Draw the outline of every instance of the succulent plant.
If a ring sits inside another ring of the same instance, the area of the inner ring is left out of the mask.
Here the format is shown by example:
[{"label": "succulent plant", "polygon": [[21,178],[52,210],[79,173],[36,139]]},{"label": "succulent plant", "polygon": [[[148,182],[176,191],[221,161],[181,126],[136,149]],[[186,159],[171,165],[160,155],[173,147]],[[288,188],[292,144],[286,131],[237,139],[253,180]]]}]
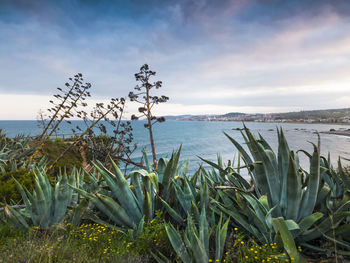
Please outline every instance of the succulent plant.
[{"label": "succulent plant", "polygon": [[221,262],[223,255],[229,222],[229,218],[224,224],[221,216],[219,221],[215,228],[211,227],[207,219],[208,215],[205,208],[203,207],[198,217],[188,214],[186,227],[184,231],[179,231],[170,223],[165,225],[168,236],[171,243],[179,258],[185,263],[197,262],[199,263],[204,262],[208,262],[211,257],[209,247],[214,247],[210,245],[211,236],[215,234],[215,262]]},{"label": "succulent plant", "polygon": [[[319,148],[320,144],[319,140],[317,145],[313,144],[314,150],[312,154],[305,152],[310,160],[310,172],[303,170],[299,165],[298,156],[289,148],[282,129],[277,132],[279,145],[277,156],[261,135],[257,140],[246,127],[245,134],[242,134],[249,150],[250,154],[235,140],[226,134],[230,141],[235,145],[247,167],[253,183],[248,182],[239,174],[237,170],[229,166],[225,168],[220,163],[216,164],[206,161],[220,172],[206,173],[207,181],[211,188],[211,195],[212,209],[218,213],[223,212],[232,218],[234,222],[240,226],[263,243],[274,242],[282,233],[287,233],[299,244],[310,247],[310,241],[320,238],[331,239],[333,229],[337,229],[338,240],[333,236],[334,241],[345,249],[350,249],[350,244],[346,241],[339,239],[344,233],[348,233],[349,225],[349,210],[350,204],[344,192],[345,183],[341,184],[339,180],[342,171],[340,163],[337,173],[324,158],[321,158]],[[333,200],[336,195],[339,200]]]},{"label": "succulent plant", "polygon": [[7,169],[13,170],[17,169],[23,165],[27,157],[29,157],[35,149],[28,146],[28,141],[29,143],[30,138],[23,135],[19,135],[14,138],[9,138],[2,133],[0,128],[0,172],[4,173]]},{"label": "succulent plant", "polygon": [[68,213],[68,207],[77,203],[77,196],[73,194],[73,190],[68,185],[68,184],[77,186],[77,178],[82,175],[75,168],[68,177],[65,172],[60,174],[54,187],[52,187],[47,175],[43,169],[35,169],[34,191],[31,193],[15,180],[15,182],[20,192],[25,206],[18,211],[12,207],[6,205],[4,209],[5,214],[8,218],[17,228],[26,229],[31,225],[40,227],[41,229],[45,229],[49,228],[53,225],[61,223]]}]

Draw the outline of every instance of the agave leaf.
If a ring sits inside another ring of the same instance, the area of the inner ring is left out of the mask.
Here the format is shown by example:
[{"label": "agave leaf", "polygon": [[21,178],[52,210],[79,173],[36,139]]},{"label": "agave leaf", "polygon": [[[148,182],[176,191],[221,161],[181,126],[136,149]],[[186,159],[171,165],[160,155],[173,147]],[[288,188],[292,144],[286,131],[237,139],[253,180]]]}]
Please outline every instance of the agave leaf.
[{"label": "agave leaf", "polygon": [[185,162],[180,174],[180,177],[185,177],[187,172],[189,168],[189,160],[185,161]]},{"label": "agave leaf", "polygon": [[191,202],[194,201],[195,201],[191,190],[186,182],[185,180],[184,189],[183,191],[180,186],[176,183],[172,184],[174,185],[175,192],[179,202],[184,211],[187,213],[190,211]]},{"label": "agave leaf", "polygon": [[[317,200],[318,190],[319,192],[320,178],[320,156],[319,149],[316,145],[312,143],[314,147],[314,151],[312,156],[310,160],[310,173],[308,179],[308,184],[306,189],[305,196],[302,201],[299,213],[298,219],[304,218],[305,217],[309,215],[313,212]],[[320,140],[320,138],[317,139]]]},{"label": "agave leaf", "polygon": [[249,206],[245,208],[245,212],[246,212],[248,219],[249,217],[248,221],[253,222],[256,227],[258,228],[261,233],[262,234],[266,236],[269,231],[269,230],[266,223],[264,219],[266,218],[262,217],[259,217],[254,209],[250,206]]},{"label": "agave leaf", "polygon": [[258,198],[259,201],[263,206],[266,210],[266,211],[270,210],[269,207],[267,195],[263,195],[261,196],[260,196],[259,200]]},{"label": "agave leaf", "polygon": [[150,165],[149,161],[145,148],[143,148],[142,151],[144,160],[145,160],[146,167],[148,171],[148,172],[152,172],[153,170],[152,165]]},{"label": "agave leaf", "polygon": [[158,162],[158,167],[157,171],[158,177],[159,182],[161,183],[163,182],[163,178],[166,166],[169,161],[167,158],[160,158]]},{"label": "agave leaf", "polygon": [[56,224],[62,221],[65,215],[66,215],[67,207],[70,202],[71,192],[70,188],[67,185],[67,178],[65,174],[64,174],[62,178],[60,178],[56,185],[55,190],[54,196],[55,196],[54,208],[53,215],[51,221],[52,223]]},{"label": "agave leaf", "polygon": [[266,208],[264,207],[262,203],[261,203],[255,198],[249,195],[242,193],[242,196],[246,199],[253,209],[254,211],[254,215],[256,215],[256,216],[262,224],[265,224],[265,217],[267,212],[268,212]]},{"label": "agave leaf", "polygon": [[201,164],[199,168],[192,177],[191,180],[191,184],[193,185],[197,185],[197,182],[200,174],[202,170],[202,167]]},{"label": "agave leaf", "polygon": [[182,224],[184,224],[184,220],[178,212],[176,211],[171,207],[170,206],[166,201],[161,198],[160,199],[161,201],[167,211],[171,217],[179,223]]},{"label": "agave leaf", "polygon": [[253,163],[253,162],[249,155],[238,142],[231,137],[226,133],[224,131],[225,136],[231,141],[242,155],[245,160],[249,163]]},{"label": "agave leaf", "polygon": [[153,205],[150,194],[148,191],[146,191],[144,200],[143,205],[143,210],[145,217],[146,215],[146,220],[151,220],[153,216]]},{"label": "agave leaf", "polygon": [[[249,164],[253,163],[253,162],[249,155],[240,144],[226,133],[224,131],[225,136],[232,142],[242,156],[243,160],[246,164],[246,165]],[[261,187],[258,183],[258,181],[256,177],[255,171],[254,170],[252,174],[251,172],[252,179],[254,184],[257,188]]]},{"label": "agave leaf", "polygon": [[229,222],[229,218],[222,226],[222,216],[221,214],[219,222],[217,226],[216,233],[216,254],[215,259],[220,261],[221,262],[225,245],[225,244],[227,233],[228,226]]},{"label": "agave leaf", "polygon": [[182,146],[181,145],[177,152],[173,152],[171,158],[167,164],[165,168],[162,181],[163,189],[162,197],[167,201],[170,194],[170,189],[171,183],[176,174],[176,172],[180,156]]},{"label": "agave leaf", "polygon": [[[36,174],[34,182],[34,190],[33,201],[32,203],[35,210],[33,214],[33,221],[35,225],[39,225],[43,228],[47,228],[49,225],[50,213],[51,207],[49,207],[48,202],[52,200],[51,199],[52,197],[51,196],[49,200],[47,200],[43,190],[40,183],[42,180],[38,179],[42,176],[41,175],[37,176]],[[47,195],[48,194],[48,190],[46,189],[45,191]]]},{"label": "agave leaf", "polygon": [[206,212],[205,208],[203,209],[202,209],[199,221],[199,237],[200,241],[203,245],[205,249],[207,255],[209,255],[209,228],[208,223],[206,217]]},{"label": "agave leaf", "polygon": [[154,253],[151,250],[150,253],[152,256],[157,262],[158,263],[171,263],[171,261],[164,255],[160,252],[158,250],[158,255]]},{"label": "agave leaf", "polygon": [[202,211],[204,208],[206,212],[207,210],[208,212],[209,200],[209,194],[207,184],[204,180],[201,185],[200,196],[200,203]]},{"label": "agave leaf", "polygon": [[[262,190],[262,194],[270,193],[273,182],[272,184],[268,182],[268,178],[266,177],[266,173],[271,171],[266,171],[267,167],[263,160],[267,158],[265,151],[262,146],[258,144],[251,133],[250,133],[249,129],[245,128],[246,133],[248,138],[245,138],[246,142],[251,153],[255,161],[258,161],[263,162],[259,165],[255,165],[254,168],[252,175],[255,173],[255,176],[257,181],[256,185]],[[264,157],[260,156],[263,151],[264,153]],[[271,179],[273,176],[275,175],[271,175]],[[272,206],[271,203],[270,206]]]},{"label": "agave leaf", "polygon": [[249,223],[247,219],[246,219],[241,215],[239,213],[236,209],[237,208],[233,207],[229,209],[227,209],[218,202],[214,200],[213,199],[213,203],[215,203],[217,207],[221,210],[220,212],[215,209],[215,207],[210,208],[213,209],[217,214],[221,214],[219,213],[222,212],[233,218],[233,219],[247,231],[255,236],[262,242],[268,243],[269,239],[257,230],[254,226]]},{"label": "agave leaf", "polygon": [[31,215],[32,215],[31,208],[31,202],[30,202],[25,190],[28,190],[24,188],[26,187],[22,187],[22,186],[13,176],[12,178],[14,181],[20,193],[24,203],[26,207],[26,211]]},{"label": "agave leaf", "polygon": [[200,241],[197,235],[193,235],[194,237],[194,241],[191,249],[192,249],[194,256],[194,258],[195,262],[199,263],[208,262],[209,260],[208,254],[206,254],[205,248],[203,244]]},{"label": "agave leaf", "polygon": [[187,263],[191,263],[190,257],[182,240],[180,235],[171,224],[165,224],[165,227],[168,237],[173,248],[179,257],[181,258],[182,262]]},{"label": "agave leaf", "polygon": [[320,219],[323,217],[323,214],[319,212],[316,212],[304,218],[299,222],[300,232],[299,234],[301,234],[307,230],[313,225]]},{"label": "agave leaf", "polygon": [[199,222],[200,220],[200,215],[199,210],[197,206],[194,202],[191,202],[191,206],[189,215],[190,214],[194,218],[196,222]]},{"label": "agave leaf", "polygon": [[206,163],[213,167],[217,169],[221,172],[224,172],[224,169],[219,165],[211,161],[204,159],[199,156],[197,156],[197,157]]},{"label": "agave leaf", "polygon": [[[232,183],[239,188],[248,189],[252,186],[239,174],[235,172],[232,172],[227,174],[227,179]],[[260,194],[257,195],[260,196]]]},{"label": "agave leaf", "polygon": [[349,216],[350,216],[350,212],[346,211],[348,212],[333,213],[335,214],[329,216],[319,224],[313,228],[309,230],[304,232],[300,237],[304,242],[306,242],[317,238],[321,236],[331,229],[336,229],[336,228],[343,219]]},{"label": "agave leaf", "polygon": [[274,206],[274,207],[270,209],[267,213],[265,217],[265,221],[269,229],[272,229],[272,213],[275,208],[276,210],[276,206]]},{"label": "agave leaf", "polygon": [[273,152],[273,150],[269,144],[267,142],[262,136],[259,132],[258,134],[259,138],[259,143],[266,149],[272,152]]},{"label": "agave leaf", "polygon": [[112,190],[113,194],[117,199],[123,208],[126,209],[135,222],[141,219],[142,215],[137,203],[137,199],[134,194],[131,190],[128,183],[119,168],[112,159],[111,161],[112,165],[115,172],[115,174],[113,174],[104,167],[100,161],[96,167],[100,172],[102,176],[106,181],[111,190]]},{"label": "agave leaf", "polygon": [[73,210],[72,223],[73,226],[79,226],[83,217],[85,213],[88,208],[89,204],[89,202],[85,197],[84,199],[80,201],[79,205]]},{"label": "agave leaf", "polygon": [[350,176],[344,173],[344,170],[343,170],[340,158],[338,160],[338,169],[343,182],[346,187],[349,192],[350,190]]},{"label": "agave leaf", "polygon": [[95,194],[89,193],[81,189],[73,187],[74,186],[68,185],[76,191],[81,195],[88,199],[102,212],[117,224],[117,225],[122,226],[126,226],[132,229],[134,225],[132,220],[128,216],[123,208],[116,202],[111,198],[106,196]]},{"label": "agave leaf", "polygon": [[159,188],[158,181],[158,176],[154,173],[150,173],[147,175],[155,189],[158,191],[158,186]]},{"label": "agave leaf", "polygon": [[143,197],[142,188],[138,172],[131,172],[130,175],[131,183],[134,188],[134,192],[137,199],[137,203],[140,210],[143,211],[142,209],[143,201]]},{"label": "agave leaf", "polygon": [[294,161],[293,154],[290,155],[287,177],[287,179],[286,208],[286,215],[285,217],[289,219],[297,220],[298,214],[298,209],[300,204],[301,198],[301,183],[299,175]]},{"label": "agave leaf", "polygon": [[19,229],[26,230],[30,227],[29,226],[26,221],[23,215],[22,215],[10,206],[5,206],[4,208],[5,214],[9,219],[12,224],[17,228]]},{"label": "agave leaf", "polygon": [[287,227],[287,229],[291,231],[292,230],[296,230],[300,229],[299,225],[293,220],[289,219],[284,221]]},{"label": "agave leaf", "polygon": [[142,218],[138,224],[136,229],[133,232],[133,239],[136,240],[138,236],[142,233],[144,227],[145,217],[142,217]]},{"label": "agave leaf", "polygon": [[295,244],[294,241],[293,237],[291,233],[288,229],[288,227],[284,219],[280,217],[278,218],[274,218],[272,222],[275,231],[280,233],[283,243],[285,249],[290,257],[295,259],[294,260],[297,262],[303,263],[305,262],[306,263],[306,260],[299,254]]},{"label": "agave leaf", "polygon": [[[110,197],[102,195],[103,194],[95,194],[99,201],[101,201],[104,206],[108,209],[113,216],[114,217],[110,219],[116,218],[122,222],[124,224],[121,226],[127,226],[125,227],[133,228],[137,221],[136,222],[137,218],[131,218],[123,207],[122,207]],[[119,221],[114,220],[117,222]]]},{"label": "agave leaf", "polygon": [[286,139],[283,132],[282,127],[280,131],[277,128],[278,138],[278,167],[281,185],[281,193],[280,206],[282,211],[285,215],[286,206],[287,180],[287,176],[290,156],[290,150]]}]

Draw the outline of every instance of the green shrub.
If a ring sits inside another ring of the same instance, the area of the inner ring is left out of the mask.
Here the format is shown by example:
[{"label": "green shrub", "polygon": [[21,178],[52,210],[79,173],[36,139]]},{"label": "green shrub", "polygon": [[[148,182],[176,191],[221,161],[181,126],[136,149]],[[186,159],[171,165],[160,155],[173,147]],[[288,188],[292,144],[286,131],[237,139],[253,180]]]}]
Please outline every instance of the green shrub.
[{"label": "green shrub", "polygon": [[0,175],[0,199],[1,201],[5,199],[8,203],[11,200],[18,202],[21,200],[21,196],[14,182],[13,177],[30,191],[34,190],[33,189],[34,183],[34,173],[30,172],[26,169],[17,169],[19,170],[2,173]]},{"label": "green shrub", "polygon": [[[70,170],[74,167],[82,167],[83,159],[80,152],[79,151],[79,147],[75,146],[65,153],[65,154],[57,163],[54,168],[55,174],[57,174],[59,169],[63,169],[64,168],[68,170],[66,171],[72,171]],[[70,142],[65,141],[59,138],[55,138],[57,139],[47,141],[45,145],[42,150],[42,155],[46,157],[49,164],[56,160],[57,157],[68,147]]]},{"label": "green shrub", "polygon": [[163,215],[161,211],[155,211],[156,217],[146,224],[142,232],[135,242],[135,248],[138,253],[142,255],[145,254],[149,254],[149,250],[156,254],[160,252],[168,258],[172,258],[175,257],[175,253],[174,253],[166,232],[165,227],[163,221]]}]

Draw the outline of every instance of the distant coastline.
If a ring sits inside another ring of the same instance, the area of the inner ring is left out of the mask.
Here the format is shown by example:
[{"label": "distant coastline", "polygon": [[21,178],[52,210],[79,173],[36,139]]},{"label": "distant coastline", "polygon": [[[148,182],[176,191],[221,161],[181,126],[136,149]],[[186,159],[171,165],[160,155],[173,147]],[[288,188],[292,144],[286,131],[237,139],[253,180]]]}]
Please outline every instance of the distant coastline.
[{"label": "distant coastline", "polygon": [[214,120],[210,120],[188,119],[166,119],[166,121],[185,121],[204,122],[238,122],[240,123],[245,122],[264,123],[273,123],[278,124],[285,123],[304,124],[329,124],[341,126],[350,126],[350,122],[311,122],[291,121],[273,121],[262,121],[242,120],[217,120],[219,119]]},{"label": "distant coastline", "polygon": [[237,121],[252,122],[275,123],[292,123],[315,124],[331,124],[350,125],[350,108],[344,108],[342,109],[314,110],[310,111],[289,112],[283,113],[270,113],[264,114],[258,113],[250,114],[238,112],[232,112],[224,114],[212,115],[214,114],[200,115],[190,115],[168,116],[164,116],[168,120],[193,121]]}]

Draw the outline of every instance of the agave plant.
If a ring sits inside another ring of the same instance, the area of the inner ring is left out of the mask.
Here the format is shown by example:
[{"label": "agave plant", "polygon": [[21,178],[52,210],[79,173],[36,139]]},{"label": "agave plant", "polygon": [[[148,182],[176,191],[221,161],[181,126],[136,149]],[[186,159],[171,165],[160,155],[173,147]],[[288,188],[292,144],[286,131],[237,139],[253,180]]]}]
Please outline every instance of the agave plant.
[{"label": "agave plant", "polygon": [[[97,161],[94,165],[98,176],[102,178],[102,182],[91,182],[94,186],[94,192],[73,187],[77,193],[89,199],[90,201],[103,215],[108,217],[107,221],[98,216],[89,217],[94,221],[112,226],[117,226],[123,229],[135,230],[133,234],[135,237],[142,231],[143,223],[152,219],[155,215],[155,211],[163,207],[162,202],[166,202],[173,203],[173,198],[172,191],[174,190],[173,183],[173,179],[179,177],[176,175],[185,173],[186,169],[186,165],[181,169],[182,164],[178,165],[181,148],[178,151],[174,152],[169,160],[166,158],[161,158],[158,163],[158,173],[152,172],[152,167],[149,163],[145,151],[144,154],[147,170],[143,169],[133,171],[127,175],[123,174],[117,164],[111,160],[112,171],[108,170],[102,163]],[[89,176],[91,180],[95,180],[93,176]]]},{"label": "agave plant", "polygon": [[[208,182],[215,190],[215,197],[211,201],[217,205],[213,209],[218,213],[223,212],[232,217],[234,221],[263,243],[271,242],[278,238],[277,232],[289,233],[298,243],[307,246],[309,241],[322,237],[330,237],[329,232],[334,230],[339,224],[343,224],[343,233],[349,227],[346,221],[349,214],[349,203],[345,200],[332,212],[327,208],[330,204],[330,188],[339,193],[340,189],[329,175],[333,173],[329,167],[321,166],[321,159],[318,145],[313,144],[314,150],[312,154],[307,154],[310,160],[310,172],[305,171],[300,167],[297,154],[290,150],[282,130],[278,130],[278,140],[279,144],[277,156],[261,135],[256,139],[246,127],[245,134],[241,133],[250,151],[249,155],[241,145],[228,135],[226,135],[239,151],[251,177],[252,185],[248,182],[234,169],[229,167],[225,169],[219,164],[209,163],[219,170],[220,176],[206,175]],[[346,248],[348,244],[339,240],[337,242]],[[222,185],[213,184],[214,179]],[[282,220],[274,224],[277,217]],[[282,227],[284,231],[278,231]]]},{"label": "agave plant", "polygon": [[12,171],[23,165],[26,157],[30,156],[30,155],[35,149],[30,147],[28,145],[30,138],[23,135],[19,135],[14,138],[9,138],[4,135],[0,128],[0,172],[4,172],[9,167]]},{"label": "agave plant", "polygon": [[52,187],[48,177],[43,168],[35,171],[34,189],[33,193],[31,193],[15,180],[15,182],[21,194],[24,204],[24,208],[17,211],[15,208],[5,205],[4,211],[9,221],[13,223],[15,227],[22,229],[27,229],[31,225],[45,229],[49,228],[53,225],[61,223],[68,213],[68,206],[75,206],[78,201],[78,197],[68,185],[68,184],[77,186],[78,182],[80,181],[76,179],[82,176],[77,170],[73,169],[71,175],[67,176],[65,172],[60,174],[54,187]]},{"label": "agave plant", "polygon": [[186,228],[182,233],[183,237],[181,237],[181,232],[177,231],[172,224],[165,224],[166,231],[173,248],[176,252],[179,258],[185,263],[198,262],[196,263],[208,262],[211,258],[209,248],[210,238],[215,232],[215,258],[214,262],[220,262],[222,259],[227,234],[227,230],[229,222],[229,218],[224,224],[221,216],[215,230],[208,225],[206,209],[203,208],[197,220],[189,214],[187,218],[187,224]]},{"label": "agave plant", "polygon": [[[221,214],[219,222],[209,205],[209,191],[206,180],[200,174],[201,168],[191,179],[183,174],[181,177],[172,179],[173,197],[170,204],[161,198],[162,204],[165,209],[170,216],[170,220],[174,223],[166,223],[165,227],[170,241],[179,258],[184,262],[207,262],[210,258],[209,241],[212,240],[211,236],[215,233],[216,250],[215,253],[215,261],[221,261],[225,244],[229,219],[223,224],[223,217]],[[171,262],[159,253],[158,255],[152,254],[155,259],[159,262]],[[184,229],[181,231],[176,229]]]}]

